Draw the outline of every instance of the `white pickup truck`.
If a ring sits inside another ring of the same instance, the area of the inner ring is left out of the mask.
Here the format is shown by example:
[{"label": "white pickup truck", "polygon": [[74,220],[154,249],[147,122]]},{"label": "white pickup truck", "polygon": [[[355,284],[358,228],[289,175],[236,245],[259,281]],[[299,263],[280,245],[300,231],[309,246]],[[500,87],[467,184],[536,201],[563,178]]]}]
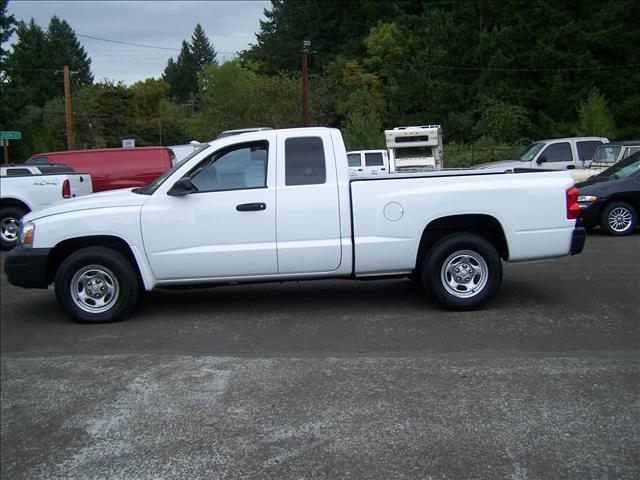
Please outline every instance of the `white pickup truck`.
[{"label": "white pickup truck", "polygon": [[122,318],[133,310],[140,292],[158,287],[335,278],[412,277],[420,281],[437,302],[455,311],[481,308],[496,294],[502,279],[502,261],[529,261],[580,253],[584,244],[584,229],[576,228],[577,192],[568,172],[505,173],[501,172],[438,172],[409,177],[399,175],[365,179],[349,179],[345,146],[339,130],[316,127],[252,132],[218,139],[144,187],[106,192],[61,203],[26,215],[21,226],[19,246],[7,255],[4,268],[10,284],[31,288],[45,288],[54,281],[57,299],[68,316],[78,322],[107,322]]},{"label": "white pickup truck", "polygon": [[474,166],[473,169],[493,169],[498,168],[504,170],[514,168],[549,169],[556,170],[570,170],[575,179],[582,177],[575,174],[576,170],[589,168],[596,149],[610,140],[604,137],[570,137],[537,141],[528,146],[517,160],[496,161]]},{"label": "white pickup truck", "polygon": [[17,243],[19,219],[29,212],[65,199],[86,195],[92,193],[92,181],[90,175],[83,173],[75,173],[69,166],[56,164],[38,166],[26,165],[0,165],[0,246],[4,251],[13,248]]}]

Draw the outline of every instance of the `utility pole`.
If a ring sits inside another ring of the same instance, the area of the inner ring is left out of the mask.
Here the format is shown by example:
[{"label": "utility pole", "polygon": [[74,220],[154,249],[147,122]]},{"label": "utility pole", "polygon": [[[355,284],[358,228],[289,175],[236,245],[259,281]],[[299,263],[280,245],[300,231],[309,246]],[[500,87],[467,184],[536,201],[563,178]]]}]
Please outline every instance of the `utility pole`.
[{"label": "utility pole", "polygon": [[309,126],[308,98],[308,72],[307,74],[308,67],[308,63],[307,56],[311,42],[309,38],[303,39],[303,57],[302,61],[303,79],[303,90],[302,94],[303,112],[303,126]]},{"label": "utility pole", "polygon": [[65,102],[66,122],[67,144],[67,150],[74,150],[73,139],[73,130],[72,115],[71,104],[70,81],[70,74],[68,65],[64,65],[64,84]]}]

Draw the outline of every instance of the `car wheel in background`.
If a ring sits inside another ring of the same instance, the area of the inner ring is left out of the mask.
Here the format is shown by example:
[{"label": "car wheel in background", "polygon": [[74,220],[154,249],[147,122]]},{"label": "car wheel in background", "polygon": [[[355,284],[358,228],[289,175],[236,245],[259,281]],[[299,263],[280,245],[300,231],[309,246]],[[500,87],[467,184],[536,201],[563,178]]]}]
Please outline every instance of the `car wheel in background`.
[{"label": "car wheel in background", "polygon": [[637,214],[632,206],[625,202],[613,202],[605,207],[601,213],[600,224],[603,231],[609,235],[620,236],[628,235],[633,232],[637,223]]},{"label": "car wheel in background", "polygon": [[18,237],[19,223],[21,218],[29,212],[21,207],[13,206],[9,206],[0,208],[0,248],[3,250],[9,250],[15,247],[18,242]]}]

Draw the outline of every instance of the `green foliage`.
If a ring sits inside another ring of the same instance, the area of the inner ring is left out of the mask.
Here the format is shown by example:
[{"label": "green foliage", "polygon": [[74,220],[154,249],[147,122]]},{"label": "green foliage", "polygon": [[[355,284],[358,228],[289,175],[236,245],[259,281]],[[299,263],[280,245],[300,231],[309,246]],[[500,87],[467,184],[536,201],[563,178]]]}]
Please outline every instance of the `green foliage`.
[{"label": "green foliage", "polygon": [[595,87],[590,92],[586,100],[581,102],[578,109],[578,125],[575,133],[581,136],[595,136],[614,137],[616,129],[613,117],[607,105],[606,101]]},{"label": "green foliage", "polygon": [[475,134],[479,137],[484,137],[497,142],[509,143],[513,143],[525,136],[525,132],[529,129],[530,123],[525,109],[518,105],[512,105],[498,100],[494,98],[487,98],[481,104],[479,108],[480,117],[475,127]]},{"label": "green foliage", "polygon": [[475,142],[465,144],[456,142],[446,142],[444,146],[444,164],[445,168],[465,168],[484,163],[502,160],[512,160],[517,158],[520,153],[524,150],[526,144],[505,144],[486,137],[483,137]]},{"label": "green foliage", "polygon": [[189,122],[188,133],[193,138],[212,140],[222,130],[252,126],[288,127],[300,124],[302,118],[300,80],[294,76],[286,74],[267,76],[261,75],[241,66],[238,61],[232,61],[219,65],[212,64],[205,67],[200,76],[200,86],[202,91],[200,109]]},{"label": "green foliage", "polygon": [[69,65],[71,72],[72,88],[77,89],[94,81],[90,69],[90,60],[68,23],[54,16],[52,17],[47,30],[43,31],[32,18],[29,23],[18,22],[16,32],[17,39],[3,64],[2,87],[2,116],[1,125],[3,129],[20,130],[23,136],[21,141],[12,143],[10,150],[10,161],[22,161],[31,154],[38,151],[55,149],[64,146],[64,137],[47,124],[48,118],[45,114],[45,104],[63,94],[63,65]]},{"label": "green foliage", "polygon": [[169,59],[162,78],[166,82],[170,85],[170,96],[180,102],[185,102],[191,98],[197,91],[197,76],[198,72],[196,60],[188,43],[183,40],[180,52],[175,62],[171,59]]},{"label": "green foliage", "polygon": [[8,0],[1,0],[0,3],[0,62],[3,62],[4,58],[7,53],[2,46],[11,36],[15,30],[15,25],[16,23],[14,15],[7,15]]},{"label": "green foliage", "polygon": [[379,117],[375,112],[367,113],[352,112],[348,114],[346,122],[343,129],[343,137],[348,150],[381,149],[385,148],[385,140],[381,121]]},{"label": "green foliage", "polygon": [[217,56],[214,48],[206,36],[204,30],[198,22],[191,39],[191,50],[194,57],[197,71],[200,71],[205,65],[212,64],[217,64]]},{"label": "green foliage", "polygon": [[[45,34],[46,39],[45,46],[46,62],[44,68],[62,69],[63,65],[68,65],[71,71],[71,76],[75,85],[79,86],[86,85],[90,85],[93,81],[93,76],[90,70],[91,60],[78,40],[74,31],[67,22],[54,15],[50,21],[48,28]],[[53,85],[49,97],[50,99],[59,94],[59,89]]]},{"label": "green foliage", "polygon": [[[302,39],[309,38],[309,96],[311,124],[343,128],[349,149],[383,147],[382,129],[403,125],[442,124],[445,138],[445,166],[455,167],[515,157],[525,139],[556,138],[582,133],[633,138],[640,132],[640,48],[640,31],[633,22],[640,15],[637,0],[602,0],[595,9],[591,2],[559,2],[550,0],[415,1],[273,0],[257,35],[257,44],[241,54],[239,60],[218,65],[215,50],[199,24],[176,58],[168,61],[161,80],[148,79],[128,87],[120,84],[92,84],[90,62],[68,24],[54,16],[45,32],[33,22],[17,24],[17,40],[2,65],[2,128],[23,130],[23,141],[11,145],[12,160],[22,160],[36,150],[64,148],[64,108],[60,62],[72,63],[74,121],[77,146],[119,146],[123,137],[136,138],[137,145],[185,143],[192,139],[211,140],[222,130],[251,126],[291,127],[302,123],[301,88]],[[2,34],[14,25],[6,13],[6,0],[2,0]]]},{"label": "green foliage", "polygon": [[198,76],[205,66],[212,64],[217,64],[215,48],[211,45],[200,24],[197,24],[191,39],[191,44],[183,40],[180,52],[176,60],[169,59],[165,68],[162,79],[169,84],[171,97],[182,103],[192,100],[198,94]]},{"label": "green foliage", "polygon": [[129,89],[132,95],[132,103],[134,114],[137,118],[146,120],[158,118],[160,107],[160,102],[164,99],[168,97],[170,89],[169,84],[163,80],[151,78],[143,81],[139,81],[130,86]]}]

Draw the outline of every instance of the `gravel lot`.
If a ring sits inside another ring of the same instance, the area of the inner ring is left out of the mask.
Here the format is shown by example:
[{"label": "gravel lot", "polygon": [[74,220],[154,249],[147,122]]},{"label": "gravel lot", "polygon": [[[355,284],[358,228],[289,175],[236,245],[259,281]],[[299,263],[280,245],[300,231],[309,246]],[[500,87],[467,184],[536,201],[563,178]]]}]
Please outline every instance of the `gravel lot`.
[{"label": "gravel lot", "polygon": [[56,304],[52,290],[21,290],[8,285],[3,272],[0,282],[1,414],[1,478],[6,479],[117,478],[132,479],[253,478],[296,479],[336,478],[513,479],[640,479],[640,294],[640,234],[612,239],[596,232],[590,235],[583,255],[537,263],[506,265],[503,287],[497,298],[482,312],[454,313],[441,310],[410,281],[395,280],[372,282],[326,281],[229,287],[183,291],[157,291],[147,294],[130,320],[110,325],[77,325],[66,319]]}]

